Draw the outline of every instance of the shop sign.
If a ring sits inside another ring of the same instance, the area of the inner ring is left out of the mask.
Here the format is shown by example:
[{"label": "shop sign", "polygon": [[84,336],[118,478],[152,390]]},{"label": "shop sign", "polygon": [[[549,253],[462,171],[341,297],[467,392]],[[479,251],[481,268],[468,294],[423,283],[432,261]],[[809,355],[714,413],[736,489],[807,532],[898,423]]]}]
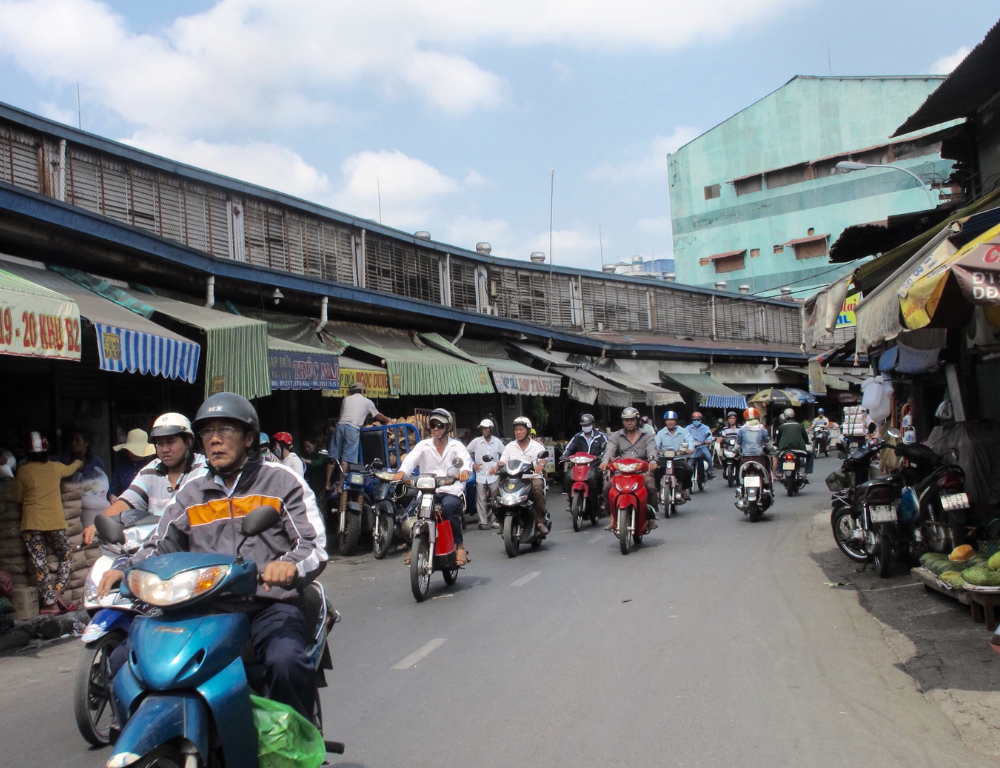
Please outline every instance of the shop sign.
[{"label": "shop sign", "polygon": [[0,354],[41,358],[79,361],[81,356],[80,323],[79,310],[75,302],[43,297],[14,291],[3,291],[0,295]]},{"label": "shop sign", "polygon": [[528,374],[512,373],[494,370],[492,373],[494,384],[498,392],[505,394],[516,394],[536,396],[550,396],[559,397],[561,388],[561,378],[552,376],[536,376]]},{"label": "shop sign", "polygon": [[349,393],[350,386],[355,383],[361,383],[365,389],[365,396],[371,398],[386,398],[391,397],[388,372],[384,370],[362,369],[339,369],[339,388],[324,389],[323,396],[346,397]]},{"label": "shop sign", "polygon": [[847,297],[838,316],[836,324],[836,328],[853,327],[857,325],[855,311],[860,300],[861,296],[860,292]]},{"label": "shop sign", "polygon": [[272,350],[268,351],[271,388],[275,390],[298,390],[335,389],[339,387],[339,362],[336,355],[312,354]]},{"label": "shop sign", "polygon": [[211,376],[209,391],[209,395],[220,393],[226,391],[225,382],[225,375]]}]

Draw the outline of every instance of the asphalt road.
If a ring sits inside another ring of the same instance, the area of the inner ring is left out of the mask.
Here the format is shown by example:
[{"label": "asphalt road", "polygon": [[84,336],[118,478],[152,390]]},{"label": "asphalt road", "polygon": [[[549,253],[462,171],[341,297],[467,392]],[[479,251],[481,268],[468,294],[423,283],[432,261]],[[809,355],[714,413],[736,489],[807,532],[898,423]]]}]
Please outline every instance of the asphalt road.
[{"label": "asphalt road", "polygon": [[[901,667],[883,637],[882,628],[850,592],[831,588],[812,550],[823,537],[828,495],[820,480],[792,500],[782,495],[765,519],[753,525],[732,505],[732,492],[717,479],[627,556],[621,555],[614,535],[591,528],[573,534],[563,496],[550,495],[556,528],[541,549],[507,559],[499,536],[477,530],[466,533],[471,562],[451,589],[435,574],[431,600],[419,605],[412,598],[401,552],[376,563],[369,555],[335,560],[322,578],[343,618],[331,636],[335,669],[322,696],[328,737],[347,742],[347,754],[332,763],[341,766],[581,766],[668,765],[690,768],[806,766],[819,768],[866,765],[907,768],[993,765],[995,761],[967,749],[953,725]],[[0,658],[0,764],[7,766],[101,766],[109,752],[87,750],[72,721],[71,693],[79,646],[76,640]],[[816,477],[826,476],[836,460],[818,461]]]}]

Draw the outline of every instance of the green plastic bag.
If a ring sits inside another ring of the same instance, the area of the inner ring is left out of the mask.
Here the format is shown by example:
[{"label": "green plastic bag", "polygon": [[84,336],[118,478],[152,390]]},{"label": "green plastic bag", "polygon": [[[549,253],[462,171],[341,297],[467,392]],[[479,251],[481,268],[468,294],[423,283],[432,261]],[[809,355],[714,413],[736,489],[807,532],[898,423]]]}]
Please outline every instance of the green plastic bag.
[{"label": "green plastic bag", "polygon": [[321,733],[314,725],[289,706],[251,694],[254,722],[258,735],[259,768],[319,768],[327,756]]}]

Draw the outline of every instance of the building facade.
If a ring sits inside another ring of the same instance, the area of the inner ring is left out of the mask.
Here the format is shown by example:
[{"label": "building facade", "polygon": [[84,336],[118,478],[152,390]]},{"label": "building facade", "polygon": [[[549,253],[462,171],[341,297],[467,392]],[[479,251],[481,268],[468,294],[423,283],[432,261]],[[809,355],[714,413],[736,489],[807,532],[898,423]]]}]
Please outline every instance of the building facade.
[{"label": "building facade", "polygon": [[[847,227],[860,224],[883,224],[892,217],[931,209],[950,201],[952,161],[941,158],[941,137],[937,129],[889,139],[896,128],[943,80],[942,76],[888,77],[798,77],[674,152],[667,158],[677,282],[706,288],[726,280],[728,291],[747,285],[753,294],[776,295],[782,286],[791,286],[795,295],[806,296],[853,268],[849,265],[831,265],[827,258],[831,245]],[[843,160],[879,167],[844,173],[836,169]],[[899,168],[913,172],[924,182],[924,187]]]}]

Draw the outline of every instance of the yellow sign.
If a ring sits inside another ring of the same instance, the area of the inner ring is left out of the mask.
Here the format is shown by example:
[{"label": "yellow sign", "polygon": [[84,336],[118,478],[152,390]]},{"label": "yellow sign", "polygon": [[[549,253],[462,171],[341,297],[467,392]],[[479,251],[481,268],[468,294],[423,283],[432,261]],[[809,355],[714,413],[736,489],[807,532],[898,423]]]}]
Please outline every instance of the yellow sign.
[{"label": "yellow sign", "polygon": [[217,394],[226,391],[225,382],[225,375],[220,375],[218,376],[213,376],[210,381],[210,394]]},{"label": "yellow sign", "polygon": [[861,293],[856,293],[846,298],[837,319],[836,328],[853,327],[857,325],[855,311],[861,298]]},{"label": "yellow sign", "polygon": [[111,333],[105,332],[101,334],[104,356],[104,358],[117,361],[121,359],[120,348],[120,336],[116,333]]},{"label": "yellow sign", "polygon": [[326,389],[322,391],[323,396],[332,397],[346,397],[349,393],[350,386],[355,383],[361,383],[365,388],[365,396],[371,398],[386,398],[391,397],[388,374],[386,370],[356,369],[340,368],[339,390]]}]

